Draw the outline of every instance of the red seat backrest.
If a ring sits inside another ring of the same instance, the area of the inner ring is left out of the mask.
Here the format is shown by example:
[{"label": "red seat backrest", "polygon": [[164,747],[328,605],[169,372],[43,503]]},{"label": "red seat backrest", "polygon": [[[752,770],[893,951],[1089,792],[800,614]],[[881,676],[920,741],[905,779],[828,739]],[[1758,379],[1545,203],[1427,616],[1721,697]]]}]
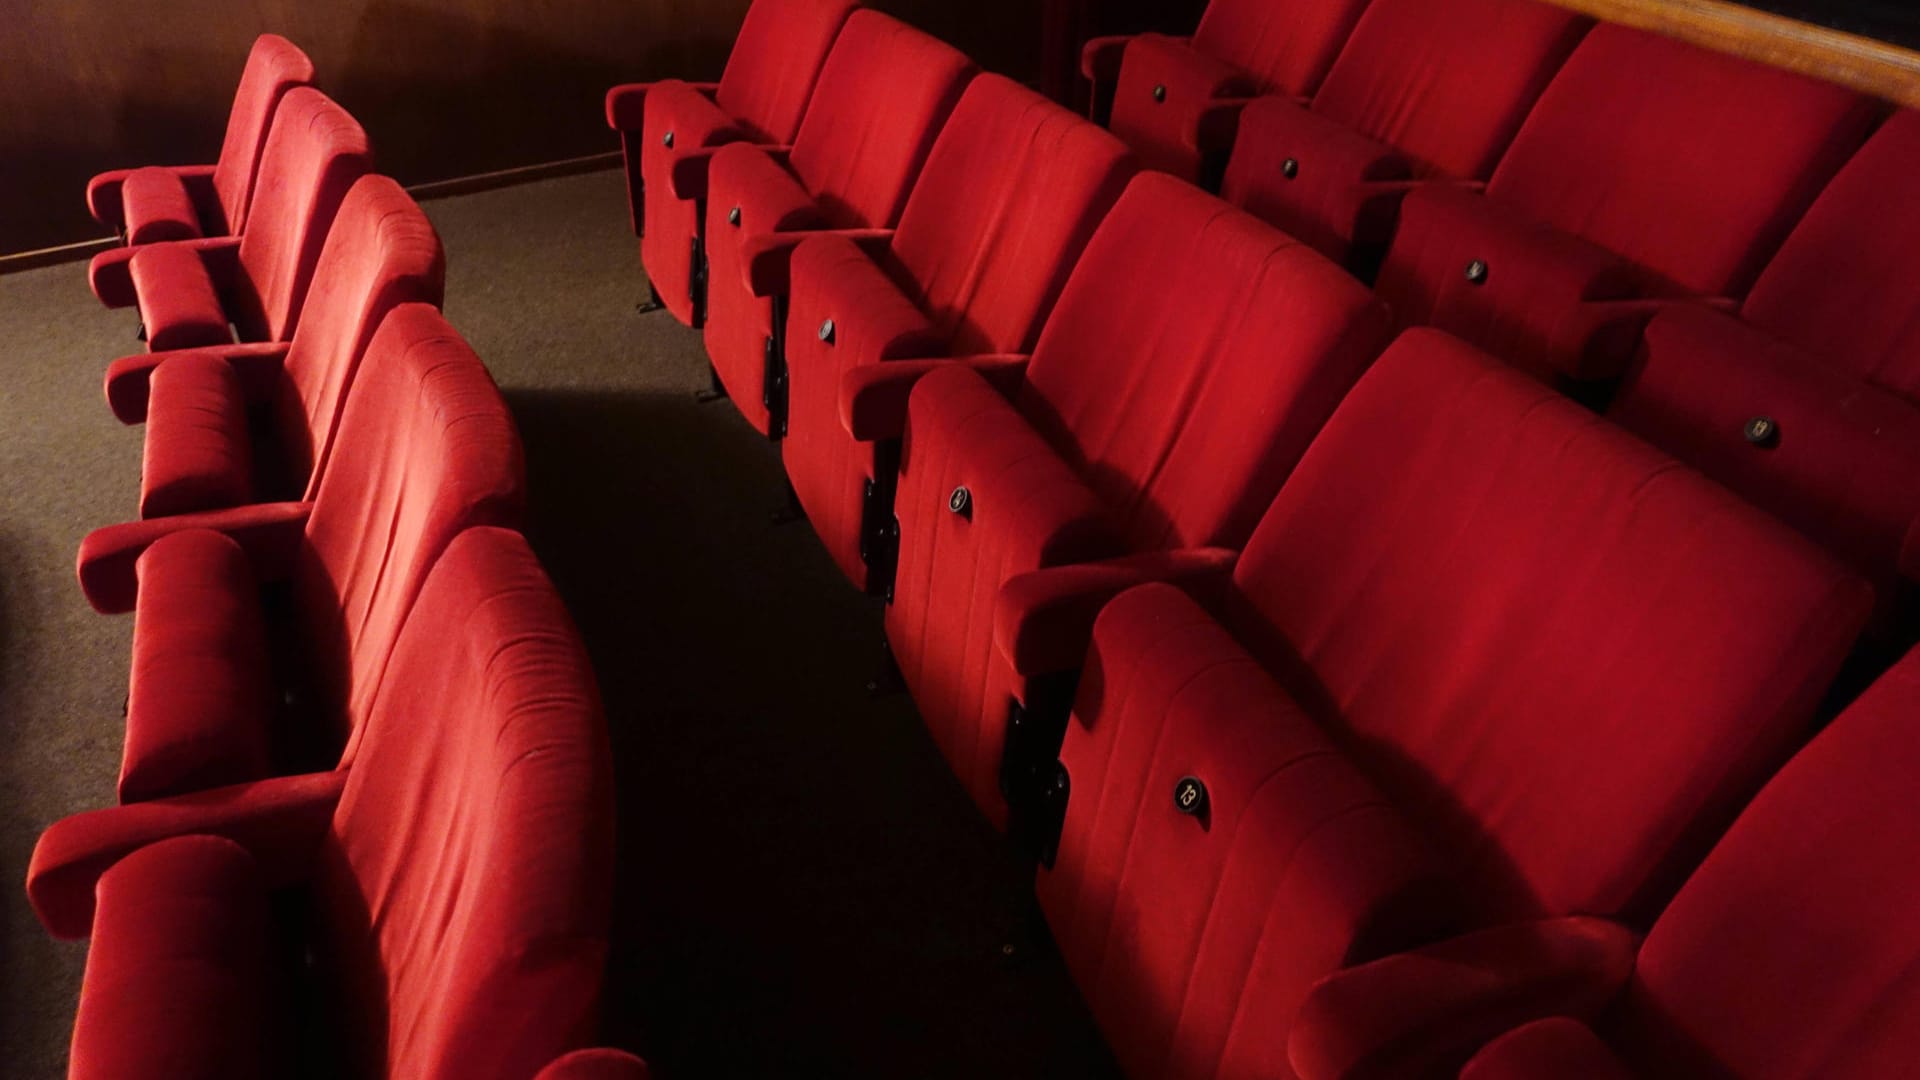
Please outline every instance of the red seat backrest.
[{"label": "red seat backrest", "polygon": [[847,20],[828,57],[793,145],[790,166],[836,227],[889,227],[897,222],[909,192],[945,120],[975,69],[967,57],[940,41],[886,15],[865,9],[855,11]]},{"label": "red seat backrest", "polygon": [[228,311],[245,340],[286,340],[294,328],[330,225],[350,186],[372,168],[368,138],[353,116],[311,86],[288,90],[276,112],[265,145],[238,257],[244,280]]},{"label": "red seat backrest", "polygon": [[1193,38],[1195,47],[1254,75],[1266,90],[1294,96],[1309,95],[1321,84],[1369,0],[1211,0],[1203,14]]},{"label": "red seat backrest", "polygon": [[1259,525],[1234,573],[1241,606],[1227,613],[1238,634],[1432,837],[1497,916],[1635,910],[1672,886],[1731,811],[1791,751],[1872,605],[1868,586],[1812,545],[1715,485],[1546,387],[1437,330],[1406,332],[1341,404]]},{"label": "red seat backrest", "polygon": [[[295,604],[303,630],[308,669],[324,713],[345,718],[341,738],[358,733],[399,631],[432,564],[455,535],[472,525],[518,526],[524,503],[524,459],[509,411],[483,364],[437,310],[422,303],[395,307],[372,338],[341,419],[334,454],[316,489],[304,546],[292,573]],[[356,749],[348,739],[345,756],[350,761]]]},{"label": "red seat backrest", "polygon": [[1166,174],[1143,173],[1134,179],[1090,242],[1046,324],[1015,405],[1114,511],[1129,543],[1138,549],[1241,543],[1324,420],[1388,339],[1388,315],[1366,289],[1331,262],[1257,219]]},{"label": "red seat backrest", "polygon": [[220,153],[211,178],[230,234],[239,234],[247,225],[249,205],[271,120],[284,95],[294,87],[312,83],[315,74],[312,62],[298,47],[277,34],[261,34],[252,46],[232,105]]},{"label": "red seat backrest", "polygon": [[1591,241],[1633,261],[1653,275],[1653,286],[1705,295],[1742,296],[1821,188],[1866,137],[1878,107],[1849,89],[1616,24],[1602,24],[1588,34],[1543,94],[1489,181],[1488,194],[1503,205]]},{"label": "red seat backrest", "polygon": [[1920,922],[1913,914],[1920,889],[1920,799],[1920,653],[1911,654],[1888,672],[1767,785],[1662,914],[1644,943],[1615,1034],[1630,1059],[1645,1063],[1650,1075],[1717,1075],[1768,1078],[1897,1076],[1909,1074],[1920,1050]]},{"label": "red seat backrest", "polygon": [[1401,152],[1424,174],[1480,179],[1487,178],[1541,93],[1591,25],[1590,20],[1538,0],[1458,0],[1444,5],[1425,0],[1372,0],[1313,100],[1311,108]]},{"label": "red seat backrest", "polygon": [[610,913],[613,849],[612,785],[605,724],[588,657],[564,606],[523,538],[507,529],[479,528],[462,533],[438,560],[397,643],[315,870],[321,965],[336,991],[352,1075],[429,1078],[529,1077],[561,1052],[587,1045],[594,1037]]},{"label": "red seat backrest", "polygon": [[788,143],[795,138],[819,73],[834,41],[849,14],[859,5],[853,0],[754,0],[737,35],[717,90],[716,102],[725,112],[750,127],[748,134],[759,142]]},{"label": "red seat backrest", "polygon": [[988,74],[974,78],[945,125],[906,204],[892,248],[911,289],[956,353],[1023,352],[1032,348],[1042,322],[1096,226],[1120,194],[1132,172],[1128,150],[1116,137],[1006,78]]},{"label": "red seat backrest", "polygon": [[445,258],[437,233],[415,201],[390,177],[374,174],[362,177],[347,194],[328,234],[315,270],[299,327],[288,350],[277,402],[278,431],[290,478],[302,483],[309,499],[314,496],[349,385],[368,343],[388,312],[402,303],[423,302],[439,308],[444,296]]},{"label": "red seat backrest", "polygon": [[1809,210],[1757,282],[1741,313],[1748,321],[1861,378],[1920,403],[1920,296],[1911,285],[1920,269],[1920,199],[1911,198],[1915,176],[1920,176],[1920,111],[1903,110],[1893,116],[1846,165]]}]

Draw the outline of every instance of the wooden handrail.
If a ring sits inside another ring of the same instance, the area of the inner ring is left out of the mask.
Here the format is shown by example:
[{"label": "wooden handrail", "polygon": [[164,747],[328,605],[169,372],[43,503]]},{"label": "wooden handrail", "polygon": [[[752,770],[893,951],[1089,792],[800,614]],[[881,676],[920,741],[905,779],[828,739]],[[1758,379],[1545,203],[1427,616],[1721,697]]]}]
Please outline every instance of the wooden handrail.
[{"label": "wooden handrail", "polygon": [[1920,107],[1920,52],[1885,42],[1823,27],[1721,0],[1545,0],[1550,3],[1606,21],[1644,29],[1713,49],[1840,84],[1910,107]]}]

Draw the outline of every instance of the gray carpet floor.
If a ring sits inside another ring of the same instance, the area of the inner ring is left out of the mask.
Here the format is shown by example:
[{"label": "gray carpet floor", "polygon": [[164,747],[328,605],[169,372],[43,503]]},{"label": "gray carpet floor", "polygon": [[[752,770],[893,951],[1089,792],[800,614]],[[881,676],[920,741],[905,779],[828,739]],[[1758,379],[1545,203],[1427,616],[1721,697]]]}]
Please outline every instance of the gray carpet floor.
[{"label": "gray carpet floor", "polygon": [[[529,457],[532,538],[588,639],[606,698],[620,802],[618,886],[605,1039],[646,1053],[667,1077],[1107,1077],[1113,1069],[1062,967],[1040,942],[1006,963],[1000,945],[1022,937],[1028,882],[949,776],[905,698],[871,700],[863,689],[881,643],[879,609],[845,583],[804,524],[770,525],[781,492],[778,454],[725,404],[695,404],[707,374],[699,334],[632,305],[644,291],[618,172],[603,172],[428,203],[449,254],[448,314],[490,366],[513,408]],[[131,619],[94,616],[71,579],[74,548],[89,528],[129,517],[135,506],[141,434],[114,421],[99,397],[99,373],[111,357],[138,350],[130,315],[97,307],[79,263],[0,277],[0,340],[8,351],[0,414],[0,662],[0,1056],[10,1077],[60,1077],[86,946],[50,941],[36,922],[19,887],[35,837],[50,821],[112,800]]]}]

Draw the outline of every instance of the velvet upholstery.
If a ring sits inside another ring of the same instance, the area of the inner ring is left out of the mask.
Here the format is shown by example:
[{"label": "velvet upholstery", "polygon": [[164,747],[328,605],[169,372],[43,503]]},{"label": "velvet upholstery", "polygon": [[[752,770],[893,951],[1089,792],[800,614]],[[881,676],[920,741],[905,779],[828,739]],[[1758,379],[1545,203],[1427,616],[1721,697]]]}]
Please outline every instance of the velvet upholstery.
[{"label": "velvet upholstery", "polygon": [[[350,769],[79,815],[57,824],[41,839],[28,890],[52,926],[94,935],[96,955],[83,988],[74,1060],[103,1062],[101,1076],[158,1043],[171,1076],[228,1076],[267,1024],[261,1014],[275,998],[248,913],[264,906],[263,888],[299,884],[311,902],[311,929],[291,955],[311,954],[324,1001],[310,1047],[275,1047],[278,1065],[320,1052],[352,1076],[521,1079],[591,1040],[596,1021],[611,901],[612,793],[604,720],[584,647],[535,556],[516,532],[482,527],[462,533],[439,561],[402,633],[367,723],[364,753]],[[90,871],[99,880],[99,901],[76,929],[68,904],[89,896],[77,877]],[[152,838],[122,856],[117,847],[144,832]],[[248,1022],[239,1034],[223,1030],[237,1018]]]},{"label": "velvet upholstery", "polygon": [[[912,390],[896,507],[900,538],[898,571],[887,619],[887,637],[924,720],[978,805],[997,823],[1006,817],[997,782],[1007,707],[1016,689],[1011,671],[994,649],[994,604],[1002,582],[1027,570],[1139,551],[1240,544],[1328,414],[1387,340],[1386,315],[1365,289],[1328,261],[1269,227],[1180,181],[1151,173],[1136,177],[1095,234],[1042,331],[1033,359],[1010,401],[963,364],[924,376]],[[951,492],[964,485],[973,498],[966,514],[949,511]]]},{"label": "velvet upholstery", "polygon": [[1111,128],[1138,152],[1143,165],[1197,181],[1206,152],[1228,148],[1219,140],[1207,138],[1208,113],[1230,99],[1268,93],[1301,99],[1316,92],[1366,7],[1368,0],[1211,0],[1191,39],[1142,34],[1125,43],[1112,97]]},{"label": "velvet upholstery", "polygon": [[749,248],[777,234],[826,227],[848,229],[890,228],[896,223],[935,140],[974,71],[971,60],[945,44],[879,12],[858,9],[848,19],[828,56],[785,166],[760,149],[737,144],[724,147],[712,157],[705,232],[709,263],[705,341],[712,366],[736,407],[762,433],[775,434],[774,417],[765,403],[768,341],[776,335],[773,298],[757,294],[747,279]]},{"label": "velvet upholstery", "polygon": [[1774,1078],[1896,1076],[1912,1067],[1920,999],[1912,978],[1920,937],[1912,918],[1913,862],[1907,855],[1920,839],[1920,818],[1910,794],[1920,763],[1914,728],[1920,705],[1920,654],[1910,654],[1876,682],[1764,788],[1655,922],[1615,1008],[1590,1019],[1600,1035],[1569,1018],[1521,1028],[1484,1049],[1462,1075],[1482,1080],[1513,1078],[1714,1075]]},{"label": "velvet upholstery", "polygon": [[88,209],[101,224],[124,230],[130,245],[203,236],[235,235],[244,230],[262,152],[274,113],[287,91],[312,82],[315,68],[301,49],[276,34],[261,34],[251,47],[230,111],[219,156],[212,166],[157,166],[99,174],[90,181],[87,192]]},{"label": "velvet upholstery", "polygon": [[[347,112],[311,86],[289,90],[275,111],[263,150],[246,228],[233,248],[232,261],[214,262],[211,250],[187,240],[104,253],[95,258],[89,273],[96,295],[111,305],[130,299],[139,305],[150,349],[161,350],[225,342],[230,323],[243,341],[285,341],[294,330],[331,223],[350,187],[372,167],[366,134]],[[188,267],[185,252],[195,252],[203,267]],[[118,278],[130,271],[133,280],[130,290]]]},{"label": "velvet upholstery", "polygon": [[683,323],[696,326],[693,276],[696,246],[702,242],[700,198],[675,192],[672,180],[675,165],[731,141],[786,145],[793,142],[827,53],[855,4],[849,0],[758,0],[750,6],[719,83],[708,88],[677,80],[614,87],[608,94],[608,123],[621,133],[627,160],[630,208],[644,266],[654,292],[673,315]]},{"label": "velvet upholstery", "polygon": [[[1294,1076],[1287,1043],[1295,1017],[1322,977],[1444,934],[1579,913],[1614,915],[1653,909],[1732,811],[1790,751],[1867,613],[1866,586],[1802,539],[1602,420],[1470,347],[1431,331],[1410,331],[1386,352],[1326,424],[1245,546],[1228,595],[1210,612],[1168,584],[1123,592],[1102,613],[1060,757],[1068,794],[1056,865],[1040,874],[1040,897],[1062,950],[1130,1076]],[[1527,971],[1507,937],[1461,972]],[[1206,786],[1201,815],[1182,815],[1170,796],[1187,775]],[[1591,952],[1623,972],[1618,943]]]},{"label": "velvet upholstery", "polygon": [[[106,394],[127,418],[144,418],[147,425],[142,480],[142,516],[159,516],[276,499],[310,498],[329,452],[343,401],[370,338],[388,312],[406,302],[441,303],[446,262],[437,235],[419,207],[391,178],[370,174],[353,185],[326,237],[300,325],[273,371],[246,374],[242,363],[202,351],[124,359],[108,368]],[[175,384],[192,388],[192,397],[169,401]],[[139,406],[141,380],[148,381],[147,402]]]},{"label": "velvet upholstery", "polygon": [[[400,630],[430,568],[453,536],[472,525],[518,525],[524,498],[524,464],[512,421],[484,366],[431,305],[408,303],[390,313],[367,349],[359,391],[350,398],[340,426],[342,451],[317,485],[312,502],[285,524],[299,531],[256,549],[241,534],[253,517],[277,503],[99,529],[82,545],[80,577],[87,584],[100,564],[137,552],[135,672],[164,663],[189,648],[208,685],[248,685],[264,668],[257,589],[193,607],[174,598],[208,580],[212,554],[233,562],[225,547],[199,558],[152,564],[156,548],[205,529],[235,536],[257,580],[286,579],[284,634],[295,652],[279,665],[283,691],[299,703],[295,710],[261,710],[237,693],[217,714],[156,698],[156,708],[130,708],[124,776],[140,776],[140,795],[172,794],[259,778],[259,745],[271,744],[276,761],[322,754],[328,761],[349,759]],[[108,611],[124,600],[113,587],[88,596]],[[119,542],[113,534],[131,529],[139,535]],[[229,567],[223,584],[238,584]]]},{"label": "velvet upholstery", "polygon": [[[1427,187],[1408,195],[1378,285],[1404,325],[1430,324],[1455,333],[1531,370],[1590,378],[1618,376],[1630,357],[1638,326],[1608,330],[1591,303],[1641,296],[1741,297],[1804,211],[1869,132],[1877,106],[1837,86],[1623,26],[1607,23],[1588,33],[1540,98],[1479,197]],[[1473,280],[1466,269],[1477,260],[1483,271]]]},{"label": "velvet upholstery", "polygon": [[[860,536],[866,485],[876,477],[873,447],[857,443],[841,423],[839,407],[848,371],[892,359],[1030,352],[1079,254],[1133,172],[1126,148],[1111,135],[999,75],[974,78],[940,134],[885,254],[877,262],[844,237],[803,240],[792,255],[792,290],[785,350],[790,404],[782,458],[800,504],[843,572],[860,585],[867,581]],[[818,332],[829,320],[836,330],[828,337]]]},{"label": "velvet upholstery", "polygon": [[1260,98],[1243,110],[1221,194],[1340,262],[1382,253],[1391,237],[1399,197],[1410,181],[1486,180],[1543,90],[1591,24],[1581,16],[1532,0],[1467,0],[1439,6],[1422,0],[1372,0],[1309,106],[1278,95]]}]

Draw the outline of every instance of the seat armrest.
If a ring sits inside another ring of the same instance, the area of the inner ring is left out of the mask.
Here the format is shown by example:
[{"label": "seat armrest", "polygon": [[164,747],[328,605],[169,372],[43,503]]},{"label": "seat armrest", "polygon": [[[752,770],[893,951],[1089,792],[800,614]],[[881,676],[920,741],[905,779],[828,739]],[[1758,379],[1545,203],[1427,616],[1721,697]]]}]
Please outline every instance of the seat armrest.
[{"label": "seat armrest", "polygon": [[1301,1080],[1435,1074],[1455,1069],[1492,1038],[1534,1019],[1557,1016],[1593,1017],[1619,993],[1632,973],[1640,937],[1620,924],[1592,917],[1569,917],[1503,926],[1466,935],[1343,970],[1320,980],[1303,1004],[1288,1041],[1289,1059]]},{"label": "seat armrest", "polygon": [[911,390],[924,375],[946,365],[963,364],[974,369],[1004,395],[1011,397],[1022,383],[1030,356],[1025,354],[982,354],[961,357],[893,360],[854,368],[845,374],[840,390],[839,413],[843,426],[857,440],[870,443],[904,436]]},{"label": "seat armrest", "polygon": [[249,400],[257,403],[266,399],[280,376],[289,344],[285,342],[260,342],[164,351],[122,357],[109,365],[104,382],[105,397],[114,415],[125,424],[142,424],[147,416],[150,380],[153,370],[172,357],[203,355],[226,361],[233,367]]},{"label": "seat armrest", "polygon": [[305,876],[317,843],[327,831],[348,774],[341,770],[263,780],[170,798],[113,807],[71,815],[48,828],[36,844],[27,874],[27,894],[42,923],[56,938],[83,938],[90,932],[94,908],[94,887],[100,875],[123,857],[153,842],[184,835],[205,834],[225,837],[247,849],[261,867],[271,888],[297,882]]},{"label": "seat armrest", "polygon": [[893,229],[825,229],[821,230],[777,231],[749,237],[743,244],[742,267],[746,286],[755,297],[764,298],[786,295],[790,290],[790,262],[793,251],[802,241],[815,236],[838,236],[851,240],[877,259],[890,247],[894,233]]},{"label": "seat armrest", "polygon": [[1002,658],[1023,678],[1072,671],[1082,667],[1098,615],[1111,599],[1130,588],[1149,583],[1171,583],[1199,596],[1227,586],[1240,553],[1226,548],[1192,548],[1138,554],[1100,561],[1048,568],[1016,575],[1002,585],[995,612],[995,640]]},{"label": "seat armrest", "polygon": [[1110,83],[1118,79],[1126,47],[1136,35],[1119,35],[1097,36],[1090,39],[1083,45],[1080,58],[1080,69],[1082,77],[1095,84]]},{"label": "seat armrest", "polygon": [[[138,295],[133,285],[131,263],[140,252],[159,245],[139,245],[113,249],[95,255],[89,266],[89,286],[102,304],[110,308],[128,307],[138,303]],[[189,247],[202,259],[217,289],[223,292],[230,290],[239,272],[239,237],[214,237],[164,242]]]},{"label": "seat armrest", "polygon": [[648,1067],[642,1059],[625,1051],[607,1048],[595,1048],[574,1051],[554,1060],[536,1075],[535,1080],[648,1080],[651,1075]]},{"label": "seat armrest", "polygon": [[[615,85],[607,91],[604,101],[606,121],[610,129],[620,132],[641,132],[643,127],[646,94],[656,83],[646,82]],[[711,98],[717,93],[719,84],[715,82],[695,82],[687,84]]]},{"label": "seat armrest", "polygon": [[[683,151],[675,157],[670,170],[670,187],[676,198],[683,200],[698,200],[707,198],[709,169],[712,158],[721,146],[746,137],[745,133],[736,128],[730,128],[724,132],[712,134],[712,145]],[[785,144],[750,144],[766,153],[784,167],[793,147]]]},{"label": "seat armrest", "polygon": [[[86,195],[89,211],[96,220],[117,230],[123,229],[125,224],[123,196],[123,185],[135,169],[119,169],[98,174],[89,181]],[[219,207],[218,195],[212,181],[216,164],[162,167],[178,176],[204,221],[208,219],[207,209]]]},{"label": "seat armrest", "polygon": [[168,535],[194,529],[212,529],[233,538],[245,551],[259,581],[277,580],[286,576],[303,541],[311,504],[302,501],[253,505],[123,523],[96,529],[82,541],[77,559],[77,576],[84,594],[98,613],[118,614],[133,610],[138,596],[137,559],[151,544]]}]

